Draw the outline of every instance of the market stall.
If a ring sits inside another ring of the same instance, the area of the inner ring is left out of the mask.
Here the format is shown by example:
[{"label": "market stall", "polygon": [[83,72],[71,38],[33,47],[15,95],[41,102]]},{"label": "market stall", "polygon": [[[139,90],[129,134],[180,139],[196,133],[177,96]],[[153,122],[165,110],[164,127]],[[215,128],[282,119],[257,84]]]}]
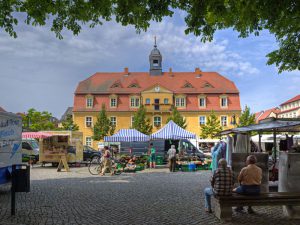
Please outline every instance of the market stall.
[{"label": "market stall", "polygon": [[210,160],[200,160],[196,157],[197,153],[197,148],[188,141],[188,139],[196,139],[196,135],[194,133],[187,131],[179,126],[171,120],[166,125],[156,132],[151,135],[150,136],[152,140],[156,140],[160,139],[173,141],[178,149],[177,161],[176,163],[179,170],[186,171],[194,171],[202,169],[209,169]]},{"label": "market stall", "polygon": [[187,131],[179,126],[171,120],[166,124],[166,125],[156,132],[150,135],[151,140],[158,139],[179,140],[180,139],[196,139],[196,135],[194,133]]},{"label": "market stall", "polygon": [[22,138],[25,139],[33,138],[39,140],[39,162],[43,163],[43,164],[47,163],[51,163],[56,166],[59,162],[62,157],[65,157],[68,163],[72,163],[81,162],[83,158],[82,132],[64,131],[41,131],[39,132],[22,132]]},{"label": "market stall", "polygon": [[144,134],[140,132],[135,129],[120,129],[117,133],[111,136],[105,136],[104,139],[105,142],[145,142],[150,140],[149,136]]},{"label": "market stall", "polygon": [[[149,136],[142,133],[134,129],[120,129],[117,133],[111,136],[106,136],[104,137],[104,141],[109,143],[114,142],[114,143],[119,142],[120,144],[120,149],[122,144],[123,143],[129,143],[129,151],[131,154],[130,150],[132,143],[139,142],[144,143],[148,143],[150,139]],[[120,157],[119,162],[118,166],[117,164],[117,169],[120,169],[125,171],[126,172],[134,172],[138,170],[142,170],[144,169],[147,162],[147,156],[140,156],[138,157],[134,156],[134,157],[130,155],[125,155]],[[127,165],[130,160],[133,160],[135,165],[134,167],[131,167],[131,169],[127,169]]]}]

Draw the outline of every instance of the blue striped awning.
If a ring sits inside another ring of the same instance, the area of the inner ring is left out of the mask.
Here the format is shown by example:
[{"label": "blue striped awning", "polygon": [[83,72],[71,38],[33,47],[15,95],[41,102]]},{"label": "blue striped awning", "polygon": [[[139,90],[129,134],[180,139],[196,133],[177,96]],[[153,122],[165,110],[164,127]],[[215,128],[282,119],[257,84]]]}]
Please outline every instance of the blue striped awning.
[{"label": "blue striped awning", "polygon": [[196,135],[195,134],[188,131],[187,131],[179,126],[171,120],[162,128],[156,132],[151,135],[151,139],[170,139],[174,140],[185,139],[196,139]]},{"label": "blue striped awning", "polygon": [[150,137],[134,129],[120,129],[117,133],[111,136],[105,136],[104,139],[105,142],[144,142],[149,141]]}]

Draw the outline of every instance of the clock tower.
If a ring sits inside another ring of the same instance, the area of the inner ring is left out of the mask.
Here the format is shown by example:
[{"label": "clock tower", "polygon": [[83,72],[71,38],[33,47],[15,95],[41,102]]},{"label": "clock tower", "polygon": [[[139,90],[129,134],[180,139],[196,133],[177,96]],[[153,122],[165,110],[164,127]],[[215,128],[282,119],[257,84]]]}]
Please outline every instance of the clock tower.
[{"label": "clock tower", "polygon": [[159,51],[156,44],[156,38],[155,36],[155,41],[154,48],[151,52],[149,56],[150,68],[150,76],[158,76],[162,75],[162,56]]}]

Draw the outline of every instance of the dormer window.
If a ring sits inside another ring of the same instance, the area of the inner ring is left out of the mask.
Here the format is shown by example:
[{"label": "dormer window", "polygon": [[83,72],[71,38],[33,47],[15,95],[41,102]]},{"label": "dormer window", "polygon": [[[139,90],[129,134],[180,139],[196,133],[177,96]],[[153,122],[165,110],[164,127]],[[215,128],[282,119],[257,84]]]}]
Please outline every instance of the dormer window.
[{"label": "dormer window", "polygon": [[183,87],[184,88],[193,88],[193,86],[188,82],[186,82]]},{"label": "dormer window", "polygon": [[226,96],[221,96],[220,101],[222,109],[223,108],[227,108],[228,106],[228,97]]},{"label": "dormer window", "polygon": [[129,84],[128,88],[139,88],[140,86],[136,83],[134,83],[130,85]]},{"label": "dormer window", "polygon": [[117,106],[117,96],[115,95],[111,95],[110,98],[110,107],[112,108],[116,108]]},{"label": "dormer window", "polygon": [[213,88],[213,87],[210,83],[206,82],[203,87],[206,88]]},{"label": "dormer window", "polygon": [[185,96],[177,96],[179,97],[175,97],[175,107],[181,108],[185,108],[186,106],[186,100]]},{"label": "dormer window", "polygon": [[202,108],[206,108],[206,96],[201,96],[203,95],[199,96],[199,107]]},{"label": "dormer window", "polygon": [[120,84],[119,83],[115,83],[110,87],[112,88],[116,88],[120,87]]},{"label": "dormer window", "polygon": [[93,106],[93,97],[92,96],[88,96],[87,98],[86,96],[86,107],[88,108],[92,108]]},{"label": "dormer window", "polygon": [[140,98],[137,96],[134,96],[130,97],[130,107],[133,108],[138,108],[140,105]]},{"label": "dormer window", "polygon": [[120,80],[116,80],[112,85],[111,88],[122,88],[122,84],[121,84]]}]

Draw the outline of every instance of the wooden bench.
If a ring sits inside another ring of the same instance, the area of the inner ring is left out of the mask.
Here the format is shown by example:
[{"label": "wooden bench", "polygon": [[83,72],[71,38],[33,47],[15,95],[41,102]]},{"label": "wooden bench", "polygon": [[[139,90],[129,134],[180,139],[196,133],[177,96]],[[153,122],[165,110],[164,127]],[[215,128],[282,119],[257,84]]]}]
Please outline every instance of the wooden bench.
[{"label": "wooden bench", "polygon": [[230,221],[232,218],[232,206],[261,206],[272,205],[270,206],[279,205],[285,205],[283,211],[284,215],[290,218],[296,219],[300,219],[299,208],[297,213],[293,206],[300,206],[300,192],[290,193],[292,192],[271,192],[269,193],[262,193],[256,196],[242,195],[234,193],[232,196],[216,197],[214,198],[215,202],[215,216],[221,220]]}]

